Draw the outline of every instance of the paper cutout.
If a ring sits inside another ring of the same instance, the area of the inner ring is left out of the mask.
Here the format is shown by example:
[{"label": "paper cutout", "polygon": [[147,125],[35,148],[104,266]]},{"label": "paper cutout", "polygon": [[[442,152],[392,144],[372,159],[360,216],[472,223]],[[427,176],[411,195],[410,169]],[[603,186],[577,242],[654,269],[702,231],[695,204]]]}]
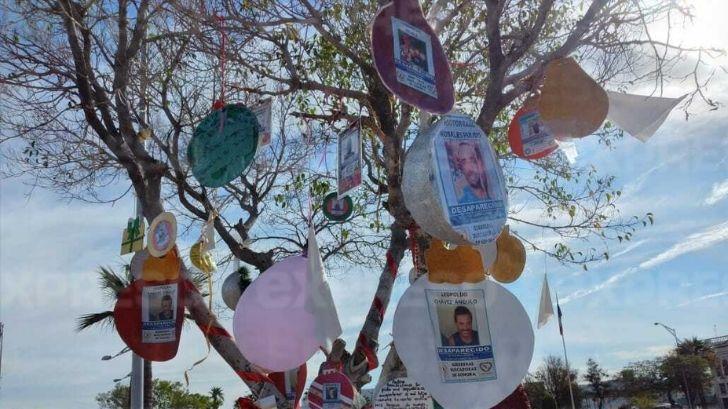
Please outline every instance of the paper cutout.
[{"label": "paper cutout", "polygon": [[686,95],[676,98],[653,97],[607,91],[609,102],[609,108],[607,118],[629,134],[645,143],[659,128],[664,122],[675,107],[684,99]]},{"label": "paper cutout", "polygon": [[220,110],[216,110],[205,118],[195,129],[187,149],[187,158],[193,174],[201,185],[209,187],[221,187],[238,177],[246,170],[253,159],[257,149],[259,134],[259,126],[255,115],[242,104],[227,104]]},{"label": "paper cutout", "polygon": [[141,251],[144,247],[145,225],[143,217],[128,218],[127,227],[123,230],[120,255],[130,254],[129,253]]},{"label": "paper cutout", "polygon": [[337,192],[332,192],[325,197],[323,201],[322,210],[324,215],[328,220],[335,221],[345,221],[350,217],[353,211],[353,202],[350,196],[345,196],[339,200]]},{"label": "paper cutout", "polygon": [[177,226],[176,219],[172,213],[168,212],[162,212],[153,219],[150,225],[147,246],[150,255],[156,257],[162,257],[174,247],[176,242]]},{"label": "paper cutout", "polygon": [[345,131],[339,135],[338,139],[337,162],[337,187],[338,197],[343,199],[346,195],[356,189],[362,182],[362,157],[361,159],[362,146],[361,131],[359,122],[356,122]]},{"label": "paper cutout", "polygon": [[322,374],[315,378],[311,385],[307,396],[309,407],[313,409],[344,409],[353,407],[355,391],[352,385],[348,378],[340,372],[336,371]]},{"label": "paper cutout", "polygon": [[137,354],[145,359],[153,361],[167,361],[176,355],[179,344],[184,317],[185,297],[185,288],[180,280],[173,280],[157,282],[149,282],[142,280],[135,280],[131,285],[123,290],[117,299],[113,314],[115,327],[123,341]]},{"label": "paper cutout", "polygon": [[260,148],[269,145],[271,142],[272,118],[272,99],[268,98],[260,102],[251,109],[257,120],[259,127],[259,137],[258,148]]},{"label": "paper cutout", "polygon": [[483,244],[494,241],[506,221],[507,207],[507,194],[502,170],[483,130],[470,118],[461,114],[453,114],[444,116],[432,126],[418,134],[405,159],[402,189],[406,206],[419,226],[429,234],[449,243],[458,244]]},{"label": "paper cutout", "polygon": [[284,371],[295,368],[304,363],[321,347],[325,347],[342,333],[328,285],[323,279],[323,268],[315,239],[310,230],[309,235],[309,257],[294,256],[277,263],[260,275],[243,293],[236,307],[233,322],[235,339],[241,351],[252,363],[272,371]]},{"label": "paper cutout", "polygon": [[489,272],[494,279],[502,283],[511,283],[518,279],[522,273],[525,267],[526,254],[524,246],[518,238],[510,234],[509,227],[505,226],[502,232],[496,241],[497,247],[497,256],[495,261]]},{"label": "paper cutout", "polygon": [[535,106],[529,104],[519,109],[513,118],[508,129],[508,137],[510,146],[514,154],[525,159],[537,159],[542,158],[548,155],[558,148],[556,142],[552,133],[541,120],[540,115]]},{"label": "paper cutout", "polygon": [[575,164],[578,157],[578,152],[575,143],[570,139],[566,140],[557,140],[557,144],[569,163],[572,165]]},{"label": "paper cutout", "polygon": [[396,0],[380,9],[372,25],[371,40],[372,54],[376,69],[384,85],[397,97],[409,104],[431,113],[442,114],[449,113],[454,104],[454,92],[452,76],[448,60],[443,48],[436,35],[423,16],[422,10],[417,0]]},{"label": "paper cutout", "polygon": [[496,259],[497,255],[497,246],[496,241],[482,245],[476,246],[476,249],[480,252],[482,264],[486,270],[490,269]]},{"label": "paper cutout", "polygon": [[546,274],[544,274],[544,280],[542,285],[539,308],[537,326],[538,330],[539,329],[547,324],[549,320],[554,314],[553,306]]},{"label": "paper cutout", "polygon": [[205,241],[199,241],[191,246],[190,251],[190,260],[193,265],[201,271],[205,273],[210,273],[216,270],[217,266],[214,259],[212,255],[209,251],[202,251],[205,244]]},{"label": "paper cutout", "polygon": [[420,279],[407,289],[400,300],[394,316],[393,332],[395,347],[407,370],[408,376],[426,388],[443,407],[450,409],[489,408],[500,402],[514,390],[527,373],[533,353],[534,337],[529,318],[519,301],[502,286],[488,279],[477,283],[449,284],[436,284],[427,279]]},{"label": "paper cutout", "polygon": [[175,280],[179,277],[181,266],[181,264],[176,247],[175,247],[160,258],[147,255],[142,262],[142,269],[140,279],[147,281],[160,281]]},{"label": "paper cutout", "polygon": [[410,378],[395,378],[390,380],[383,386],[374,399],[374,409],[434,409],[434,404],[432,398],[425,388]]},{"label": "paper cutout", "polygon": [[299,409],[300,407],[300,401],[305,387],[307,375],[307,368],[306,364],[302,364],[299,368],[284,372],[275,372],[268,375],[276,387],[286,399],[288,401],[292,408]]},{"label": "paper cutout", "polygon": [[443,242],[433,237],[429,249],[425,251],[425,262],[429,273],[428,279],[436,283],[447,283],[458,284],[464,282],[469,282],[474,283],[485,279],[485,270],[482,263],[480,253],[472,247],[465,245],[460,245],[451,250],[446,249]]},{"label": "paper cutout", "polygon": [[216,217],[216,213],[212,211],[207,221],[203,224],[200,238],[204,243],[201,249],[204,252],[208,252],[216,248],[216,243],[214,221]]},{"label": "paper cutout", "polygon": [[588,136],[598,130],[606,118],[609,106],[609,102],[605,90],[585,72],[581,68],[573,58],[563,58],[549,62],[545,70],[545,77],[537,107],[543,122],[553,133],[556,138],[576,138]]}]

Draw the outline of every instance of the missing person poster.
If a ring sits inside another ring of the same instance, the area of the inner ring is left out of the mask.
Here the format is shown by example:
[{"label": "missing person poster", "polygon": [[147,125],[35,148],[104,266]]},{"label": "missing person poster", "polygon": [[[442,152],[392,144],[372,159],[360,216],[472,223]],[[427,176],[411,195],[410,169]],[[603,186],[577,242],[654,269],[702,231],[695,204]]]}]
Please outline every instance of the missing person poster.
[{"label": "missing person poster", "polygon": [[257,120],[259,125],[259,130],[258,147],[268,146],[271,142],[272,116],[272,99],[265,99],[252,108],[251,109]]},{"label": "missing person poster", "polygon": [[435,73],[433,57],[432,41],[429,34],[402,20],[391,17],[394,46],[394,59],[397,81],[407,86],[437,99],[437,89],[435,81]]},{"label": "missing person poster", "polygon": [[351,191],[358,187],[362,182],[362,165],[361,152],[362,146],[360,122],[356,122],[340,135],[339,134],[338,143],[337,174],[338,199],[341,199]]},{"label": "missing person poster", "polygon": [[519,119],[519,123],[523,149],[523,153],[527,156],[535,155],[545,151],[555,149],[557,146],[553,135],[543,123],[538,112],[534,110],[523,115]]},{"label": "missing person poster", "polygon": [[472,289],[442,290],[426,289],[426,295],[428,308],[432,325],[441,377],[443,382],[472,382],[492,380],[497,379],[496,368],[485,301],[485,289]]},{"label": "missing person poster", "polygon": [[463,115],[447,115],[441,120],[445,122],[433,141],[434,157],[438,180],[440,197],[445,216],[453,227],[467,236],[469,241],[478,244],[485,244],[496,239],[506,221],[506,196],[503,178],[496,158],[483,132],[473,120]]},{"label": "missing person poster", "polygon": [[178,295],[178,283],[164,285],[148,286],[142,287],[142,343],[162,343],[175,341],[176,335],[176,316]]}]

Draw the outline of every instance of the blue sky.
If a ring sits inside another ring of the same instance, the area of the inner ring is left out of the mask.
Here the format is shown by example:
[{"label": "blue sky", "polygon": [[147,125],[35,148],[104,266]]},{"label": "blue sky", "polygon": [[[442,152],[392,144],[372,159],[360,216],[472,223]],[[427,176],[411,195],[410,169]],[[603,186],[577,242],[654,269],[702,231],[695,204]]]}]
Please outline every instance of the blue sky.
[{"label": "blue sky", "polygon": [[[584,272],[580,268],[547,263],[550,282],[563,301],[564,322],[571,363],[580,369],[591,356],[612,372],[632,361],[651,358],[668,351],[674,341],[667,332],[651,324],[657,320],[676,328],[680,337],[728,335],[728,205],[728,108],[711,111],[695,106],[689,122],[677,111],[646,145],[626,135],[611,152],[588,138],[577,143],[579,165],[594,163],[603,173],[614,174],[624,194],[619,203],[624,215],[655,213],[655,225],[638,231],[631,242],[610,243],[611,259]],[[121,230],[134,207],[130,198],[111,206],[69,203],[48,192],[36,189],[28,199],[29,187],[21,180],[3,180],[0,189],[0,319],[6,324],[0,387],[0,408],[95,408],[94,395],[113,387],[112,379],[124,376],[131,366],[128,354],[104,363],[99,357],[117,352],[124,346],[113,329],[74,332],[76,316],[108,307],[97,288],[95,270],[99,264],[116,266],[124,260],[117,255]],[[344,339],[352,346],[368,309],[379,271],[333,272],[330,282],[344,330]],[[214,351],[206,361],[191,373],[190,390],[205,393],[212,386],[222,386],[229,401],[246,393],[244,386]],[[189,326],[183,334],[178,356],[170,362],[155,364],[155,377],[183,381],[183,371],[206,353],[205,343],[198,329]],[[544,265],[542,256],[530,252],[525,273],[519,281],[506,287],[520,298],[531,318],[535,320]],[[717,1],[700,1],[698,27],[686,34],[686,38],[711,40],[728,38],[728,28],[718,22]],[[537,332],[532,370],[536,368],[547,354],[562,354],[557,327],[554,320]],[[406,257],[380,336],[380,360],[384,360],[391,337],[391,322],[397,300],[407,287],[406,273],[412,264]],[[708,94],[727,104],[728,79],[724,73],[715,80]],[[666,90],[666,96],[681,95],[682,84],[675,84]],[[308,364],[313,374],[322,358],[318,353]],[[230,329],[232,312],[222,312],[223,323]],[[217,272],[216,293],[228,271]]]}]

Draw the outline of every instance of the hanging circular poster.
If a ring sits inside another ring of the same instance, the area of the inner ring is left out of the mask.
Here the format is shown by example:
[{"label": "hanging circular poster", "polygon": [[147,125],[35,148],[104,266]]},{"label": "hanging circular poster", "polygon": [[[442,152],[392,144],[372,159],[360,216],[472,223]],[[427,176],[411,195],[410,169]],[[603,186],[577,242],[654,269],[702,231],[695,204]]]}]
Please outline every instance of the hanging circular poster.
[{"label": "hanging circular poster", "polygon": [[172,213],[168,212],[162,212],[153,219],[150,225],[147,246],[150,255],[157,257],[162,257],[173,248],[176,242],[177,226],[176,219]]},{"label": "hanging circular poster", "polygon": [[541,120],[538,111],[534,105],[526,105],[517,111],[510,124],[508,130],[508,135],[509,143],[514,154],[525,159],[538,159],[547,156],[558,148],[553,135]]},{"label": "hanging circular poster", "polygon": [[418,135],[406,156],[402,186],[406,206],[419,226],[429,234],[449,243],[460,244],[485,244],[495,240],[506,221],[507,211],[507,193],[502,170],[494,152],[481,128],[468,116],[460,114],[444,115],[438,122]]},{"label": "hanging circular poster", "polygon": [[193,173],[196,178],[203,186],[212,187],[221,187],[242,174],[254,158],[258,144],[259,132],[259,125],[255,115],[242,104],[228,104],[220,110],[216,110],[205,118],[195,129],[187,149],[187,157]]},{"label": "hanging circular poster", "polygon": [[425,388],[410,378],[394,378],[387,382],[379,391],[374,400],[374,409],[434,409],[434,404],[432,398]]},{"label": "hanging circular poster", "polygon": [[157,282],[149,282],[142,280],[135,280],[131,285],[123,290],[117,299],[113,313],[115,327],[120,336],[130,349],[143,358],[152,361],[166,361],[171,359],[176,355],[179,344],[184,317],[185,299],[185,289],[181,281],[173,280]]},{"label": "hanging circular poster", "polygon": [[338,371],[328,372],[315,378],[311,385],[307,396],[309,406],[314,409],[345,409],[353,407],[354,395],[354,389],[347,376]]},{"label": "hanging circular poster", "polygon": [[439,114],[449,113],[454,104],[454,87],[448,59],[437,36],[424,16],[418,0],[396,0],[380,9],[372,25],[371,38],[372,54],[376,69],[384,85],[394,94],[407,103],[429,112]]},{"label": "hanging circular poster", "polygon": [[339,200],[337,192],[332,192],[325,197],[323,201],[323,213],[328,220],[335,221],[345,221],[350,217],[353,211],[353,202],[350,196],[346,196]]},{"label": "hanging circular poster", "polygon": [[395,347],[411,378],[426,388],[442,406],[451,409],[470,409],[474,407],[493,407],[514,391],[526,374],[531,361],[534,345],[534,336],[528,315],[516,297],[499,284],[487,279],[478,283],[440,284],[433,283],[426,279],[420,279],[408,288],[400,300],[394,316],[393,333]]},{"label": "hanging circular poster", "polygon": [[525,248],[521,241],[515,236],[510,234],[509,226],[506,226],[496,241],[497,249],[496,259],[492,266],[489,268],[489,272],[496,281],[503,283],[511,283],[517,280],[520,276],[525,268],[526,254]]}]

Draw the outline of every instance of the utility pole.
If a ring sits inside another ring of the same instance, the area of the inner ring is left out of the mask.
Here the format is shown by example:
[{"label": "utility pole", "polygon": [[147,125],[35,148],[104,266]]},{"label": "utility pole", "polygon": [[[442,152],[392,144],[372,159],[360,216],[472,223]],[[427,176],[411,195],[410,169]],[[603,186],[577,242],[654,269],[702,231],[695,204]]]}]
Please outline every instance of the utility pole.
[{"label": "utility pole", "polygon": [[[693,409],[693,406],[690,394],[689,387],[686,376],[684,366],[680,364],[683,381],[684,389],[685,387],[686,398],[688,402],[689,409]],[[676,344],[676,348],[680,347],[679,346],[679,339],[676,334],[676,330],[666,325],[659,322],[655,322],[654,325],[657,326],[661,326],[673,336]]]}]

